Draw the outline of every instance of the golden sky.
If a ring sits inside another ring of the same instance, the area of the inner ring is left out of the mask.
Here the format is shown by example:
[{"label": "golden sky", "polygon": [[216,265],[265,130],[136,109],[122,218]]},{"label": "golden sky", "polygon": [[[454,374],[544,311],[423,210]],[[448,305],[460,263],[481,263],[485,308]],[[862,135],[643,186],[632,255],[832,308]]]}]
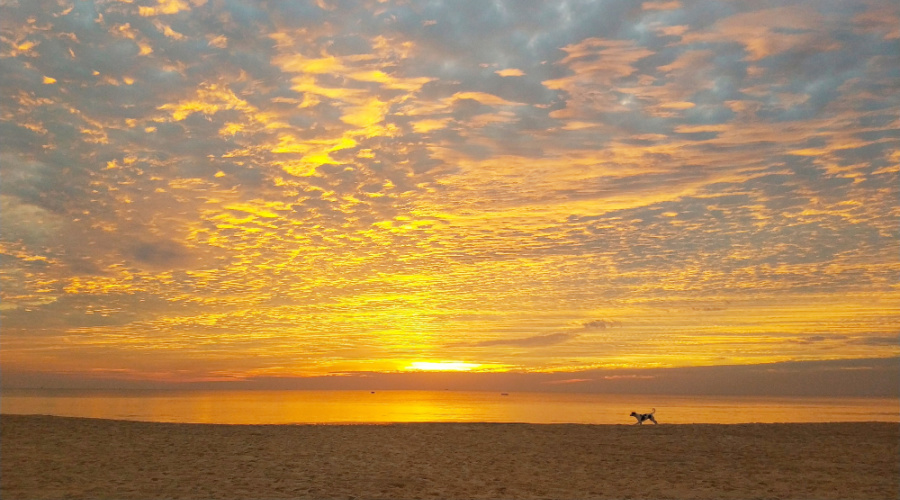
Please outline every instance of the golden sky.
[{"label": "golden sky", "polygon": [[135,380],[205,381],[410,371],[563,372],[568,381],[589,370],[711,366],[897,357],[900,316],[900,203],[900,8],[894,0],[737,2],[303,1],[133,0],[81,2],[9,0],[0,6],[2,102],[2,237],[2,364],[4,376],[24,373]]}]

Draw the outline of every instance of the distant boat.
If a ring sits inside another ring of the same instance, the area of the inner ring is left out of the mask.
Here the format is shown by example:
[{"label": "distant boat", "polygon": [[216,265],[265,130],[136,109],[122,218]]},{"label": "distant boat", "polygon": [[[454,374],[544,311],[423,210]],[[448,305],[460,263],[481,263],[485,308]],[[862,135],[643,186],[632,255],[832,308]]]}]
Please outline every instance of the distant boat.
[{"label": "distant boat", "polygon": [[510,394],[508,393],[504,393],[506,392],[502,393],[501,392],[501,396],[507,396]]}]

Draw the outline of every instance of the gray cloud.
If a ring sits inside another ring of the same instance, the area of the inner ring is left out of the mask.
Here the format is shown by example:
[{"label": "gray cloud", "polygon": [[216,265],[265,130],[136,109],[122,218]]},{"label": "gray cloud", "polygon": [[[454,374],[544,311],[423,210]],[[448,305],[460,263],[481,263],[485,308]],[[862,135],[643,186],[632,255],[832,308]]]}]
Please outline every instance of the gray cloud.
[{"label": "gray cloud", "polygon": [[598,319],[583,323],[583,327],[588,330],[604,330],[608,328],[616,327],[621,325],[621,323],[617,321],[609,320]]},{"label": "gray cloud", "polygon": [[896,346],[900,345],[900,334],[894,335],[883,335],[854,338],[848,341],[849,344],[875,346]]},{"label": "gray cloud", "polygon": [[141,242],[137,242],[129,247],[127,250],[128,255],[142,265],[146,265],[155,268],[170,269],[174,266],[178,266],[186,264],[189,258],[189,251],[182,245],[174,241],[160,240],[159,241]]},{"label": "gray cloud", "polygon": [[561,333],[557,333],[520,338],[491,340],[478,342],[456,344],[462,346],[480,347],[501,346],[528,347],[545,347],[563,343],[577,337],[577,334],[559,332]]}]

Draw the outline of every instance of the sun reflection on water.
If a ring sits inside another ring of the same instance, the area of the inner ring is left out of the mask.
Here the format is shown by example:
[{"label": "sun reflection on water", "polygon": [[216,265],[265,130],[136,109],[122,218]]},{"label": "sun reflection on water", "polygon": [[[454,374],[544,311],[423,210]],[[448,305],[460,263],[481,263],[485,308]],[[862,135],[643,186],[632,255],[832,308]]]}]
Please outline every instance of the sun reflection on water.
[{"label": "sun reflection on water", "polygon": [[781,422],[876,421],[900,422],[900,400],[887,398],[775,398],[624,395],[547,393],[513,393],[437,391],[190,391],[63,391],[11,390],[3,393],[3,414],[42,414],[96,418],[191,423],[252,424],[338,424],[426,422],[511,422],[534,423],[630,424],[635,421],[628,416],[631,411],[646,412],[656,407],[659,424]]}]

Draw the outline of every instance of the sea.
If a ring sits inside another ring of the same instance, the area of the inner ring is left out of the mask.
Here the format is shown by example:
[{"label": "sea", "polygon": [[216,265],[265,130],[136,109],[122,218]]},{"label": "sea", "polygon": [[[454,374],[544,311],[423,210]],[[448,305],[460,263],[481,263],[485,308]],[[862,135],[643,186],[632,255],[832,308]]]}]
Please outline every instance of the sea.
[{"label": "sea", "polygon": [[900,423],[900,398],[846,398],[691,396],[517,392],[397,391],[279,391],[257,390],[249,391],[219,390],[210,391],[6,389],[0,393],[0,414],[33,414],[160,422],[234,424],[380,424],[418,422],[572,424],[635,424],[631,412],[648,413],[655,409],[655,418],[661,424],[695,424],[842,422],[880,421]]}]

